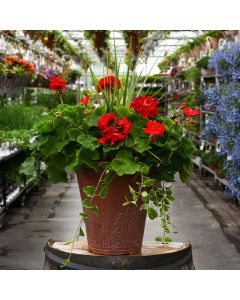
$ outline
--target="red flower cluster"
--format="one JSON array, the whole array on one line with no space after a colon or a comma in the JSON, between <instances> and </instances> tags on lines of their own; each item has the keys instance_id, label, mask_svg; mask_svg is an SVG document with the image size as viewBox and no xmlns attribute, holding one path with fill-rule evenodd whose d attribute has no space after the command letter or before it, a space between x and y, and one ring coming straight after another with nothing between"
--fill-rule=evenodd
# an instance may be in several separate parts
<instances>
[{"instance_id":1,"label":"red flower cluster","mask_svg":"<svg viewBox=\"0 0 240 300\"><path fill-rule=\"evenodd\" d=\"M144 132L150 135L150 139L153 140L157 139L160 136L164 136L164 133L165 125L163 122L162 124L156 121L148 121L147 125L144 129Z\"/></svg>"},{"instance_id":2,"label":"red flower cluster","mask_svg":"<svg viewBox=\"0 0 240 300\"><path fill-rule=\"evenodd\" d=\"M80 99L80 103L82 104L86 104L87 105L89 101L90 97L88 94L85 98Z\"/></svg>"},{"instance_id":3,"label":"red flower cluster","mask_svg":"<svg viewBox=\"0 0 240 300\"><path fill-rule=\"evenodd\" d=\"M132 125L132 123L125 117L121 119L117 118L114 113L107 113L109 114L105 114L99 119L98 124L102 138L101 138L97 141L102 144L108 144L113 145L117 142L125 141L130 132Z\"/></svg>"},{"instance_id":4,"label":"red flower cluster","mask_svg":"<svg viewBox=\"0 0 240 300\"><path fill-rule=\"evenodd\" d=\"M102 90L104 90L108 92L112 92L114 88L115 84L119 90L121 88L121 84L119 80L120 79L117 79L113 76L106 76L108 77L101 78L98 83L97 87L96 87L99 94Z\"/></svg>"},{"instance_id":5,"label":"red flower cluster","mask_svg":"<svg viewBox=\"0 0 240 300\"><path fill-rule=\"evenodd\" d=\"M54 79L53 77L50 83L50 88L53 90L58 91L56 92L63 91L65 89L66 85L66 81L65 81L58 77L54 77Z\"/></svg>"},{"instance_id":6,"label":"red flower cluster","mask_svg":"<svg viewBox=\"0 0 240 300\"><path fill-rule=\"evenodd\" d=\"M186 117L190 117L199 116L200 114L200 110L197 108L193 109L193 110L185 105L183 105L179 108L184 110L184 114Z\"/></svg>"},{"instance_id":7,"label":"red flower cluster","mask_svg":"<svg viewBox=\"0 0 240 300\"><path fill-rule=\"evenodd\" d=\"M27 71L31 74L34 70L35 68L33 64L22 59L14 56L9 56L4 58L4 62L8 64L9 65L20 65Z\"/></svg>"},{"instance_id":8,"label":"red flower cluster","mask_svg":"<svg viewBox=\"0 0 240 300\"><path fill-rule=\"evenodd\" d=\"M130 107L140 114L145 118L152 118L159 113L159 111L157 107L158 105L158 101L153 99L149 96L145 96L141 97L136 97L130 105Z\"/></svg>"}]
</instances>

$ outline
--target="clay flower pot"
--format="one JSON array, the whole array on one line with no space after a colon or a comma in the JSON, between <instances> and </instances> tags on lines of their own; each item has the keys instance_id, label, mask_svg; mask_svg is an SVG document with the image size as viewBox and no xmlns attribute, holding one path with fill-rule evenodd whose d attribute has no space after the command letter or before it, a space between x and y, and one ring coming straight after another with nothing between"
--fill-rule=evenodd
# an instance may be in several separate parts
<instances>
[{"instance_id":1,"label":"clay flower pot","mask_svg":"<svg viewBox=\"0 0 240 300\"><path fill-rule=\"evenodd\" d=\"M137 189L132 176L128 175L122 176L115 176L110 185L108 194L104 200L99 197L95 197L92 203L98 206L99 210L99 216L93 213L90 209L86 209L88 216L85 224L89 251L91 251L97 254L108 255L119 255L140 253L142 244L147 211L139 209L142 203L139 201L138 207L131 205L125 206L121 205L125 202L125 195L131 200L131 195L129 191L129 185ZM82 201L86 198L82 187L91 185L96 186L101 174L85 169L81 169L77 174L78 182Z\"/></svg>"}]
</instances>

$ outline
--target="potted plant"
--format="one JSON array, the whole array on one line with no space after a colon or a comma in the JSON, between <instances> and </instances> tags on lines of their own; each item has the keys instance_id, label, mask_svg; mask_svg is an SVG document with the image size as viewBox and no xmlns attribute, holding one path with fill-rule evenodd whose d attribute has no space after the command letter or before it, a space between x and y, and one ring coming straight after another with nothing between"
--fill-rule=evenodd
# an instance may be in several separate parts
<instances>
[{"instance_id":1,"label":"potted plant","mask_svg":"<svg viewBox=\"0 0 240 300\"><path fill-rule=\"evenodd\" d=\"M174 175L179 172L181 181L186 181L192 170L192 160L195 149L194 145L188 137L186 128L191 117L198 115L200 111L180 108L170 116L166 116L158 109L159 101L148 96L140 97L141 90L134 96L137 81L136 74L130 74L130 59L128 65L127 76L121 79L118 74L119 66L116 62L115 75L97 79L90 68L96 92L85 94L77 105L70 106L62 103L50 111L48 115L35 126L32 133L35 137L35 141L31 146L32 156L26 160L22 167L22 172L28 172L34 168L38 161L44 161L49 178L53 182L67 181L67 170L76 172L82 200L83 211L75 239L83 234L82 225L85 221L89 250L98 254L117 255L141 252L146 215L151 219L160 218L163 236L156 238L165 243L170 241L169 234L171 223L169 212L170 204L174 199L170 185L174 180ZM53 81L51 86L60 98L65 88L65 83L59 78ZM97 101L99 107L94 107Z\"/></svg>"}]
</instances>

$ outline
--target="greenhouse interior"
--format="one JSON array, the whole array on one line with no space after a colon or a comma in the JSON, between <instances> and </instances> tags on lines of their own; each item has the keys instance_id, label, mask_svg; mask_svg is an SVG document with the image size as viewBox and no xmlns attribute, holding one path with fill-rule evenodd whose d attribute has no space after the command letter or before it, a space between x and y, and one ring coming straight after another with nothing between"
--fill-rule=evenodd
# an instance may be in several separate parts
<instances>
[{"instance_id":1,"label":"greenhouse interior","mask_svg":"<svg viewBox=\"0 0 240 300\"><path fill-rule=\"evenodd\" d=\"M210 270L240 270L240 30L0 30L0 270L60 270L64 269L93 270L103 269Z\"/></svg>"}]
</instances>

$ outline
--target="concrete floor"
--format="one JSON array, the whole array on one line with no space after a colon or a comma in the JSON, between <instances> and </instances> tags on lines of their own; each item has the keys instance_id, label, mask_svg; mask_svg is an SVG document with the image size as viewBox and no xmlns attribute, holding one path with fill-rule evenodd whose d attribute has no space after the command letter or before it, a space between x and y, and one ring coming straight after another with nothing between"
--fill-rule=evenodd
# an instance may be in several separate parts
<instances>
[{"instance_id":1,"label":"concrete floor","mask_svg":"<svg viewBox=\"0 0 240 300\"><path fill-rule=\"evenodd\" d=\"M75 179L70 184L60 184L49 186L42 192L33 194L28 200L24 208L11 207L7 213L4 226L0 231L0 269L43 269L44 255L43 249L45 244L48 239L52 239L58 241L67 241L72 240L79 218L79 213L81 209L78 187ZM186 185L177 180L173 187L176 200L171 210L172 220L176 227L171 235L173 241L190 241L193 248L193 258L196 269L240 269L240 256L235 247L228 239L223 232L220 225L213 215L203 204L193 191ZM153 240L156 235L159 235L159 223L154 221L147 220L144 238L146 240Z\"/></svg>"}]
</instances>

